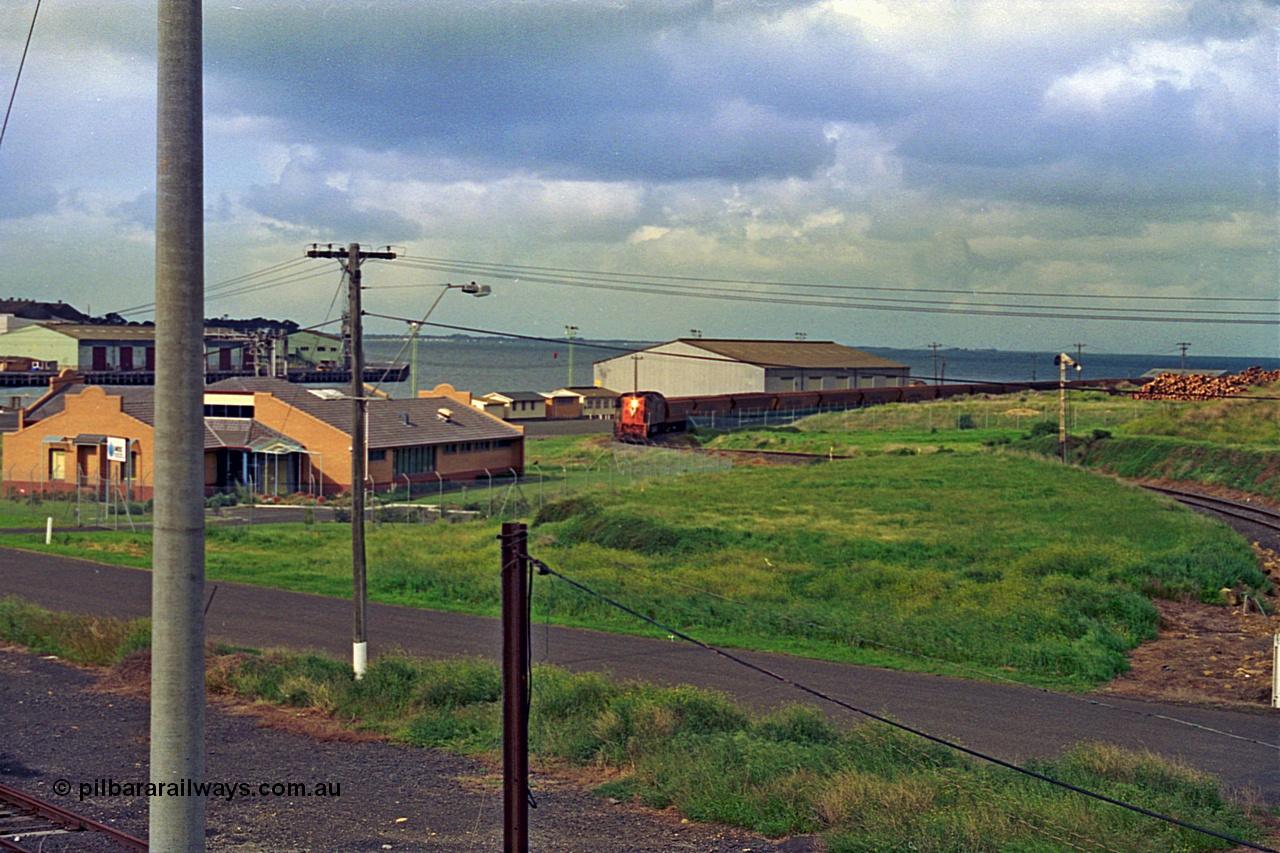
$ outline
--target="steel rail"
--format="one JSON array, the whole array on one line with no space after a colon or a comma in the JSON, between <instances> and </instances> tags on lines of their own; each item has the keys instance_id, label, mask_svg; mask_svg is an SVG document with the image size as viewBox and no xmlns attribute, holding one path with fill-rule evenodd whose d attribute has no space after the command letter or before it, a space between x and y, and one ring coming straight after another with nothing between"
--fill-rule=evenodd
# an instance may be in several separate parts
<instances>
[{"instance_id":1,"label":"steel rail","mask_svg":"<svg viewBox=\"0 0 1280 853\"><path fill-rule=\"evenodd\" d=\"M59 831L67 833L76 832L91 832L106 836L129 850L139 853L149 853L149 844L122 831L69 811L57 805L37 798L0 783L0 802L13 806L26 816L42 818ZM0 836L0 849L29 853L26 849ZM31 832L5 833L9 835L49 834L48 829Z\"/></svg>"},{"instance_id":2,"label":"steel rail","mask_svg":"<svg viewBox=\"0 0 1280 853\"><path fill-rule=\"evenodd\" d=\"M1188 506L1201 508L1223 515L1229 516L1275 530L1280 531L1280 512L1252 504L1218 497L1201 493L1150 485L1142 485L1146 489L1167 496L1178 502Z\"/></svg>"}]
</instances>

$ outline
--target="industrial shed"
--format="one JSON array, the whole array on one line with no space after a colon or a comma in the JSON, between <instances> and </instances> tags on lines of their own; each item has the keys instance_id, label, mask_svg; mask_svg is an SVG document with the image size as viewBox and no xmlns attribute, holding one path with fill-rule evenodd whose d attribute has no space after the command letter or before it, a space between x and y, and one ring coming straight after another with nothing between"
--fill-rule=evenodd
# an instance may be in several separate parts
<instances>
[{"instance_id":1,"label":"industrial shed","mask_svg":"<svg viewBox=\"0 0 1280 853\"><path fill-rule=\"evenodd\" d=\"M49 322L5 326L6 331L0 333L0 351L5 355L31 358L84 372L141 373L155 371L155 327L151 325L122 325ZM248 336L232 329L207 327L205 331L205 369L211 371L228 371L252 369L252 360L247 348Z\"/></svg>"},{"instance_id":2,"label":"industrial shed","mask_svg":"<svg viewBox=\"0 0 1280 853\"><path fill-rule=\"evenodd\" d=\"M683 338L625 355L599 361L593 365L596 384L613 388L656 391L668 397L905 386L909 381L909 366L829 341L807 341Z\"/></svg>"}]
</instances>

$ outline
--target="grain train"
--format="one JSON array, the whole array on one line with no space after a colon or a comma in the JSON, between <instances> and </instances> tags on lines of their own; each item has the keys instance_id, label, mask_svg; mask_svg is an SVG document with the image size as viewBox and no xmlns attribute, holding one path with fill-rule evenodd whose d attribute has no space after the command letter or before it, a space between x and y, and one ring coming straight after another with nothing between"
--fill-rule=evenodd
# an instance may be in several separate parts
<instances>
[{"instance_id":1,"label":"grain train","mask_svg":"<svg viewBox=\"0 0 1280 853\"><path fill-rule=\"evenodd\" d=\"M1000 395L1030 390L1058 390L1059 381L1011 383L988 382L938 385L917 384L902 386L779 392L765 392L668 398L655 391L640 391L619 395L619 416L615 423L614 436L622 441L639 442L667 433L685 431L690 416L723 418L727 421L738 413L793 410L844 409L892 403L908 403L975 395ZM1065 387L1076 389L1103 389L1126 383L1142 383L1133 379L1068 380Z\"/></svg>"}]
</instances>

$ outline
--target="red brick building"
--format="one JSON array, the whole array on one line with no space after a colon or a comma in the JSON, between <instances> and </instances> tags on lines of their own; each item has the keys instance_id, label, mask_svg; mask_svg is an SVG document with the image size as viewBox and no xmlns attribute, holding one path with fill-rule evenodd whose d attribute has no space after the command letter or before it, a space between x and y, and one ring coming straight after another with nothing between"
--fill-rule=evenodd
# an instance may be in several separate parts
<instances>
[{"instance_id":1,"label":"red brick building","mask_svg":"<svg viewBox=\"0 0 1280 853\"><path fill-rule=\"evenodd\" d=\"M205 388L205 486L208 493L249 485L260 494L332 494L350 490L352 404L343 392L305 387L273 378L229 378ZM25 411L19 431L4 436L4 480L7 490L63 491L111 484L144 499L151 496L154 452L154 388L131 386L110 387L86 386L65 375L54 381L52 390ZM442 386L415 399L375 399L367 402L368 475L375 489L524 471L524 431L471 407L468 394Z\"/></svg>"}]
</instances>

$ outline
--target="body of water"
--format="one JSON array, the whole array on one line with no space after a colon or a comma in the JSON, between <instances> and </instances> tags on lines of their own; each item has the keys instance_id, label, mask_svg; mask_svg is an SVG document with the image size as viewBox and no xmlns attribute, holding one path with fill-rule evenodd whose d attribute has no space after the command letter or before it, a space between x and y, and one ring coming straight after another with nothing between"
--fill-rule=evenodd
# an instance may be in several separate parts
<instances>
[{"instance_id":1,"label":"body of water","mask_svg":"<svg viewBox=\"0 0 1280 853\"><path fill-rule=\"evenodd\" d=\"M592 363L654 344L642 342L612 341L579 342L574 345L572 382L570 378L567 342L543 342L480 337L424 338L418 344L419 389L429 389L442 381L479 395L497 391L549 391L570 385L593 385ZM940 349L936 352L938 374L947 382L987 381L1012 382L1057 380L1056 352ZM1083 367L1079 378L1135 378L1153 369L1175 369L1181 367L1181 355L1090 354L1087 349L1079 357ZM865 351L910 366L912 377L932 383L935 375L934 353L930 350L860 347ZM1195 356L1190 353L1185 360L1187 369L1240 371L1254 365L1280 370L1280 358ZM400 340L366 339L369 361L391 360L401 348ZM393 396L409 396L408 382L387 385ZM400 359L408 361L407 348Z\"/></svg>"},{"instance_id":2,"label":"body of water","mask_svg":"<svg viewBox=\"0 0 1280 853\"><path fill-rule=\"evenodd\" d=\"M488 337L423 337L418 342L419 389L428 390L442 382L478 395L499 391L550 391L570 385L588 386L593 384L593 362L651 346L652 342L618 341L577 341L574 346L571 377L568 341L548 342ZM1046 381L1058 378L1053 352L941 349L936 352L938 373L946 382L993 381L999 382ZM1181 355L1091 354L1086 349L1081 356L1081 378L1131 378L1153 369L1180 367ZM932 383L935 375L935 355L931 350L861 347L864 351L908 365L914 378ZM1280 370L1280 358L1187 356L1186 365L1189 369L1240 371L1254 365ZM401 339L366 338L366 356L369 361L408 361L410 352ZM20 396L27 405L47 390L47 386L3 389L3 396ZM382 387L394 397L410 397L411 383L388 383Z\"/></svg>"}]
</instances>

